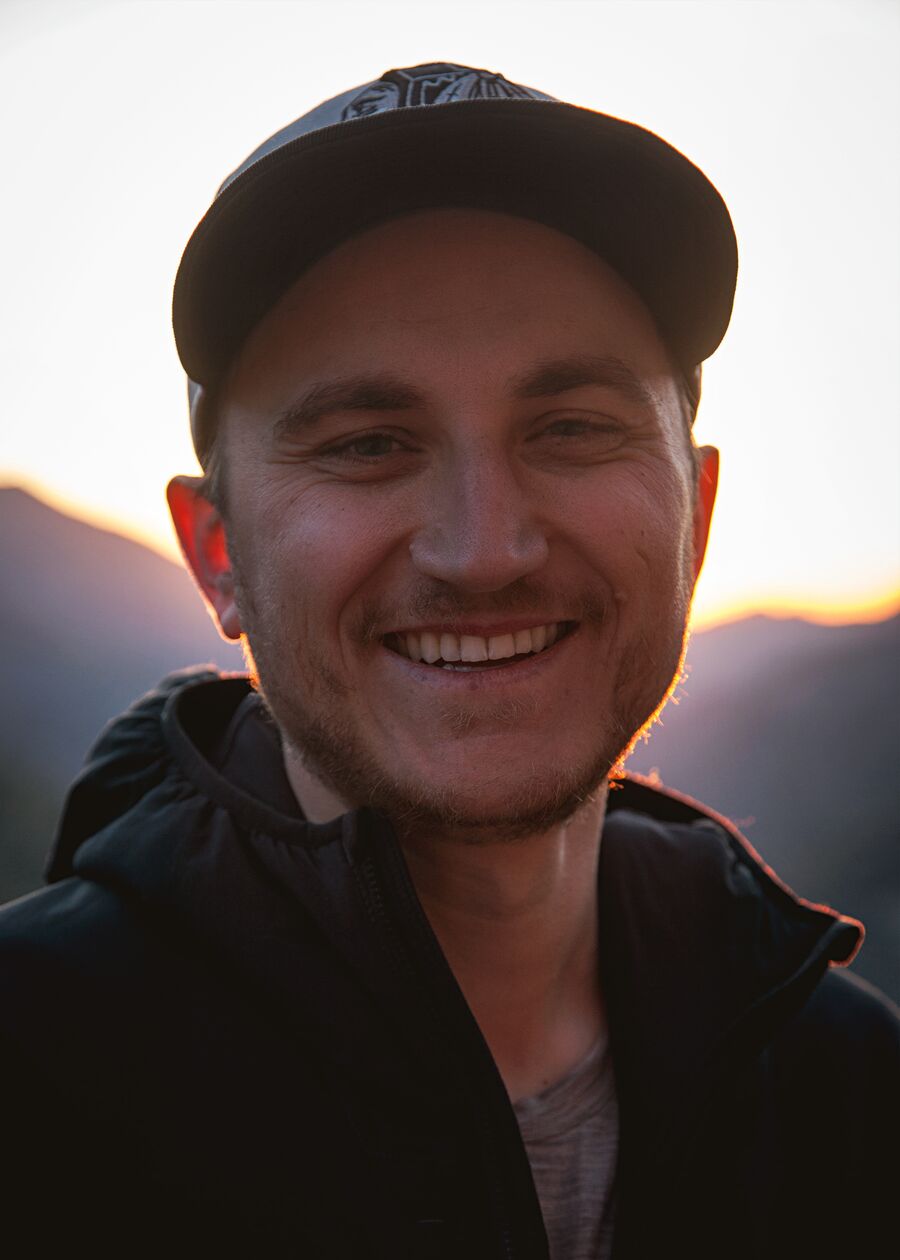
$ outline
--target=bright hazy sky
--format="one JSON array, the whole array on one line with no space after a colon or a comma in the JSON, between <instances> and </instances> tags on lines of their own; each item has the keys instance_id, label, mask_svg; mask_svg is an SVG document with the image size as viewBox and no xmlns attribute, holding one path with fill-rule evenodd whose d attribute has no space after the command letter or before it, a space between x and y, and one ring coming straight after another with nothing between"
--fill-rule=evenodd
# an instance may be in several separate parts
<instances>
[{"instance_id":1,"label":"bright hazy sky","mask_svg":"<svg viewBox=\"0 0 900 1260\"><path fill-rule=\"evenodd\" d=\"M893 0L599 0L352 2L173 0L0 0L0 137L3 159L0 310L3 413L0 482L22 483L60 506L174 553L163 493L169 475L196 467L189 441L184 383L170 331L170 292L181 251L221 180L263 138L322 99L395 67L443 59L482 66L579 104L627 118L657 131L699 164L722 192L735 221L742 258L730 335L707 366L697 436L722 448L721 496L698 600L699 622L751 608L812 611L845 618L900 589L900 124L900 5Z\"/></svg>"}]
</instances>

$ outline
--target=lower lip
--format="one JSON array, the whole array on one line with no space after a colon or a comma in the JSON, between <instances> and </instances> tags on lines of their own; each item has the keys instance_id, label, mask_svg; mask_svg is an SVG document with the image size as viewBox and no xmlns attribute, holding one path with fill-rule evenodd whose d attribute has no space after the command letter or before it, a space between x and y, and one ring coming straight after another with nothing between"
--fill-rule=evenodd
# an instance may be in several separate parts
<instances>
[{"instance_id":1,"label":"lower lip","mask_svg":"<svg viewBox=\"0 0 900 1260\"><path fill-rule=\"evenodd\" d=\"M385 647L381 649L393 663L401 668L410 680L442 690L465 692L495 691L528 682L541 676L553 662L558 661L578 632L578 626L551 646L523 660L510 664L497 663L494 667L480 666L470 670L452 670L416 662Z\"/></svg>"}]
</instances>

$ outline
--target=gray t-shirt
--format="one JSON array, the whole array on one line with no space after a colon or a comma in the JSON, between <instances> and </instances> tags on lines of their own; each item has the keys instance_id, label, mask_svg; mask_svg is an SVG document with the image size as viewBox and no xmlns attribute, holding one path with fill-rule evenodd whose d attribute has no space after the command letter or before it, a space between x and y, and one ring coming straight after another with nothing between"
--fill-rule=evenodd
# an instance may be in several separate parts
<instances>
[{"instance_id":1,"label":"gray t-shirt","mask_svg":"<svg viewBox=\"0 0 900 1260\"><path fill-rule=\"evenodd\" d=\"M615 1177L618 1142L618 1111L613 1068L608 1039L604 1038L571 1071L538 1095L515 1102L514 1108L531 1166L549 1240L551 1260L608 1260L612 1247Z\"/></svg>"}]
</instances>

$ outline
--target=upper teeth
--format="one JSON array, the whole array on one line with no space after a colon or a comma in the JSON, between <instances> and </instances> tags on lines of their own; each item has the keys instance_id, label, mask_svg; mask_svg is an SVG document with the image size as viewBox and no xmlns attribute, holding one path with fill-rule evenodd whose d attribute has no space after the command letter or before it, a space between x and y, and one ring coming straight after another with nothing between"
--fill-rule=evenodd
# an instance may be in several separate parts
<instances>
[{"instance_id":1,"label":"upper teeth","mask_svg":"<svg viewBox=\"0 0 900 1260\"><path fill-rule=\"evenodd\" d=\"M458 635L447 632L438 633L427 631L419 633L408 632L392 636L400 649L413 660L432 664L440 660L451 662L475 662L502 659L529 652L537 653L553 644L559 636L563 623L550 623L511 633L487 637L472 635Z\"/></svg>"}]
</instances>

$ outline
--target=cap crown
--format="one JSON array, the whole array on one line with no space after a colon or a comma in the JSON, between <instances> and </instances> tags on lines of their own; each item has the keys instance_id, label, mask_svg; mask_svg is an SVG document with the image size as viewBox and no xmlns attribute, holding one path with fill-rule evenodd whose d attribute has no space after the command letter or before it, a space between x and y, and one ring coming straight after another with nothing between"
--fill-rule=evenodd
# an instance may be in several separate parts
<instances>
[{"instance_id":1,"label":"cap crown","mask_svg":"<svg viewBox=\"0 0 900 1260\"><path fill-rule=\"evenodd\" d=\"M179 355L192 383L192 429L200 458L208 441L203 400L221 379L252 328L311 264L351 236L399 214L440 207L483 209L533 219L574 237L603 257L640 294L687 379L720 342L729 322L737 271L736 243L728 211L713 185L688 159L656 135L626 121L571 105L491 71L444 62L386 71L377 79L325 101L266 140L225 180L185 250L174 288L173 319Z\"/></svg>"}]
</instances>

